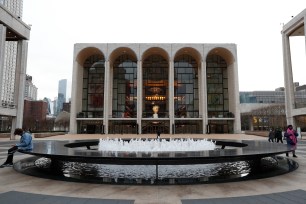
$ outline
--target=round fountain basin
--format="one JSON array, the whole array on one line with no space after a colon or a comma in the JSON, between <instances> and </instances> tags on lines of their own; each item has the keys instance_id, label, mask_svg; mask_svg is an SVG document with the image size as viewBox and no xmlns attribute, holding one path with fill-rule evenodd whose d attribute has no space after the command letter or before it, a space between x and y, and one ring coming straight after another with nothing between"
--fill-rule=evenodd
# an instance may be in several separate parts
<instances>
[{"instance_id":1,"label":"round fountain basin","mask_svg":"<svg viewBox=\"0 0 306 204\"><path fill-rule=\"evenodd\" d=\"M167 151L163 152L137 151L98 151L99 140L80 140L78 141L49 141L35 142L34 147L32 151L20 151L23 153L36 156L19 162L15 165L15 169L26 174L60 178L64 180L69 180L85 182L110 183L131 184L181 184L213 182L224 182L236 180L256 178L287 173L297 168L298 164L292 160L278 156L276 156L294 150L294 147L288 146L283 144L269 143L265 141L237 140L215 140L216 147L214 150L192 151ZM215 174L210 172L218 172Z\"/></svg>"}]
</instances>

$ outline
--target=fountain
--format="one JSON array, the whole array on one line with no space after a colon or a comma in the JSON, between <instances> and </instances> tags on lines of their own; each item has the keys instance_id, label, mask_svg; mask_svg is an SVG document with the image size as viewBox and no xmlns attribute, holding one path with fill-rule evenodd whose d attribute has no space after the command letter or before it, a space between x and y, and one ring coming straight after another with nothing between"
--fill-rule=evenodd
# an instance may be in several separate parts
<instances>
[{"instance_id":1,"label":"fountain","mask_svg":"<svg viewBox=\"0 0 306 204\"><path fill-rule=\"evenodd\" d=\"M196 140L188 138L189 139L168 139L170 140L162 139L148 139L142 140L141 138L137 139L133 139L126 141L127 140L117 139L118 138L112 139L107 138L105 139L100 139L99 144L98 151L115 152L176 152L183 151L181 152L192 151L214 150L216 146L214 142L211 140L204 139L200 140Z\"/></svg>"},{"instance_id":2,"label":"fountain","mask_svg":"<svg viewBox=\"0 0 306 204\"><path fill-rule=\"evenodd\" d=\"M29 157L18 162L13 167L18 171L30 175L62 180L84 182L118 184L182 184L205 183L225 182L261 178L287 173L298 168L298 164L292 160L279 156L281 154L292 151L293 148L283 144L270 143L266 141L236 140L220 140L198 139L189 138L185 139L166 138L160 139L111 139L107 138L98 140L54 141L35 141L33 150L29 152L19 151L23 153L32 155L35 157Z\"/></svg>"}]
</instances>

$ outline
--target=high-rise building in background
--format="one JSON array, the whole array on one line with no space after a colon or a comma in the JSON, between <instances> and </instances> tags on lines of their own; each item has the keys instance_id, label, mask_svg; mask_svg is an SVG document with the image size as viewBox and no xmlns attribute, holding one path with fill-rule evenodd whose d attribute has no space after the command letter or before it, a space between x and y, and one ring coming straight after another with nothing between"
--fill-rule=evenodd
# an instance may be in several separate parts
<instances>
[{"instance_id":1,"label":"high-rise building in background","mask_svg":"<svg viewBox=\"0 0 306 204\"><path fill-rule=\"evenodd\" d=\"M4 66L2 78L2 82L1 86L2 90L1 101L12 106L14 104L14 100L15 78L15 73L17 60L17 41L7 41L6 40L5 45ZM23 1L21 0L0 0L0 4L1 4L9 11L20 19L22 18L22 13Z\"/></svg>"},{"instance_id":2,"label":"high-rise building in background","mask_svg":"<svg viewBox=\"0 0 306 204\"><path fill-rule=\"evenodd\" d=\"M0 4L1 4L8 9L8 10L19 18L21 19L22 18L23 8L23 0L0 0Z\"/></svg>"},{"instance_id":3,"label":"high-rise building in background","mask_svg":"<svg viewBox=\"0 0 306 204\"><path fill-rule=\"evenodd\" d=\"M26 75L25 91L25 99L28 100L37 100L37 87L33 84L32 80L32 76L28 75Z\"/></svg>"},{"instance_id":4,"label":"high-rise building in background","mask_svg":"<svg viewBox=\"0 0 306 204\"><path fill-rule=\"evenodd\" d=\"M67 79L63 79L59 81L58 92L57 104L56 115L62 111L63 107L63 103L67 102L66 101L67 84Z\"/></svg>"},{"instance_id":5,"label":"high-rise building in background","mask_svg":"<svg viewBox=\"0 0 306 204\"><path fill-rule=\"evenodd\" d=\"M21 0L0 0L0 88L0 97L1 101L0 106L0 131L11 132L11 139L15 139L13 132L15 128L22 127L23 120L24 100L26 73L28 42L30 35L30 26L22 21L23 1ZM3 121L10 121L4 125Z\"/></svg>"},{"instance_id":6,"label":"high-rise building in background","mask_svg":"<svg viewBox=\"0 0 306 204\"><path fill-rule=\"evenodd\" d=\"M52 107L51 103L52 103L50 99L46 97L42 100L46 102L47 102L47 114L50 115L52 114L52 112L51 105Z\"/></svg>"},{"instance_id":7,"label":"high-rise building in background","mask_svg":"<svg viewBox=\"0 0 306 204\"><path fill-rule=\"evenodd\" d=\"M55 97L53 101L51 101L52 106L51 104L51 106L53 115L56 115L57 111L57 97Z\"/></svg>"}]
</instances>

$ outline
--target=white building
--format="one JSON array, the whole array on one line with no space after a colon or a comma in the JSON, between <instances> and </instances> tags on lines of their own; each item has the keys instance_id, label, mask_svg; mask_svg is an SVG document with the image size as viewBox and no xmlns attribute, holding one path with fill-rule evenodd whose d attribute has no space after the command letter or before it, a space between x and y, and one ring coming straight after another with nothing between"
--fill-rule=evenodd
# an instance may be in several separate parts
<instances>
[{"instance_id":1,"label":"white building","mask_svg":"<svg viewBox=\"0 0 306 204\"><path fill-rule=\"evenodd\" d=\"M293 80L293 74L291 58L290 43L290 38L297 36L305 36L306 30L305 24L306 14L306 8L303 11L293 18L286 24L283 26L282 35L283 53L284 73L284 77L285 85L286 109L287 125L292 124L295 128L299 122L298 122L302 117L306 115L306 106L302 104L302 106L298 101L299 99L295 97L295 86ZM305 39L305 47L306 45L306 37ZM301 121L304 123L306 121Z\"/></svg>"},{"instance_id":2,"label":"white building","mask_svg":"<svg viewBox=\"0 0 306 204\"><path fill-rule=\"evenodd\" d=\"M17 42L15 41L6 41L5 44L5 49L4 66L2 80L1 88L2 90L1 101L7 104L14 105L14 94L15 76L17 51ZM22 0L3 0L0 2L7 10L18 18L21 19L22 15Z\"/></svg>"},{"instance_id":3,"label":"white building","mask_svg":"<svg viewBox=\"0 0 306 204\"><path fill-rule=\"evenodd\" d=\"M74 59L72 83L70 133L103 133L107 134L118 133L137 133L141 134L161 132L167 134L192 133L237 133L241 131L239 103L237 48L235 44L100 44L76 44L74 48Z\"/></svg>"},{"instance_id":4,"label":"white building","mask_svg":"<svg viewBox=\"0 0 306 204\"><path fill-rule=\"evenodd\" d=\"M37 90L38 90L36 86L33 84L32 80L32 76L26 75L25 91L25 99L30 100L37 100Z\"/></svg>"},{"instance_id":5,"label":"white building","mask_svg":"<svg viewBox=\"0 0 306 204\"><path fill-rule=\"evenodd\" d=\"M0 3L0 81L1 86L0 93L1 98L0 111L1 118L6 117L12 117L12 124L10 127L12 133L16 127L22 127L24 99L24 91L26 76L27 45L27 40L29 40L30 34L30 27L21 20L22 8L22 1L14 0L2 0Z\"/></svg>"}]
</instances>

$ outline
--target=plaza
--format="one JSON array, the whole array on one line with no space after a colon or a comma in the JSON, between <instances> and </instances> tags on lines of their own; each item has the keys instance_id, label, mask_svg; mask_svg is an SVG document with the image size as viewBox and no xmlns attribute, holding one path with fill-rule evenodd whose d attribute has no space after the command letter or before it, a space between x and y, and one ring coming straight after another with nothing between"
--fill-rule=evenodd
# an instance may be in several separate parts
<instances>
[{"instance_id":1,"label":"plaza","mask_svg":"<svg viewBox=\"0 0 306 204\"><path fill-rule=\"evenodd\" d=\"M156 137L156 132L161 132L162 137L185 137L220 139L234 139L267 140L267 138L250 135L240 134L241 130L239 99L237 49L235 44L187 44L167 43L163 44L115 43L79 43L74 46L73 67L72 100L70 124L70 134L39 139L35 137L34 142L41 140L60 140L97 139L101 137L121 138ZM100 203L111 204L115 203L154 204L240 203L305 203L306 197L305 172L306 140L299 140L297 151L298 158L293 159L299 163L299 168L292 172L274 177L235 182L207 184L155 186L97 184L69 182L29 176L19 173L12 168L0 168L0 203ZM5 41L17 41L19 49L16 70L17 74L13 100L1 102L0 114L13 117L12 129L22 126L24 76L26 72L27 42L29 38L30 26L26 25L17 17L11 15L5 8L1 7L1 19L8 20L0 24L0 44L2 49ZM287 123L295 125L294 117L305 113L305 108L299 109L295 105L290 54L289 36L305 35L304 18L306 14L305 10L285 25L283 31L284 70L285 74ZM17 141L2 137L0 141L1 162L4 162L9 147ZM0 57L1 77L3 77L4 55L2 50ZM16 153L15 162L28 157L28 155Z\"/></svg>"},{"instance_id":2,"label":"plaza","mask_svg":"<svg viewBox=\"0 0 306 204\"><path fill-rule=\"evenodd\" d=\"M302 181L306 179L305 161L306 153L306 142L300 139L297 151L298 158L294 159L299 163L299 168L292 172L279 176L261 179L237 182L208 184L184 185L156 186L115 185L80 183L59 181L34 177L21 174L10 168L4 168L0 169L0 180L1 184L0 189L1 193L12 191L30 193L26 195L28 199L40 198L45 199L57 198L57 202L64 201L67 197L72 199L77 198L82 200L75 200L81 203L89 202L94 203L117 203L127 201L137 204L165 204L198 203L204 203L203 199L207 199L206 203L227 203L231 202L240 203L252 203L257 202L274 203L279 199L283 200L277 203L304 203L306 198L300 197L306 190L306 185ZM216 134L204 135L194 135L194 137L203 138L222 139L220 138L233 139L267 140L267 138L250 135L240 134ZM59 140L90 139L99 139L102 135L92 134L68 134L66 135L58 136L42 139L35 138L34 141L45 140ZM6 139L1 139L1 163L6 156L7 147L13 142ZM107 135L110 137L140 137L140 135L123 135ZM15 156L15 161L27 157L24 155L19 154ZM179 137L187 137L187 135L175 135ZM145 135L154 138L157 135ZM53 197L42 197L44 196L55 196ZM167 137L170 135L163 135L162 136ZM292 200L288 200L290 196Z\"/></svg>"}]
</instances>

